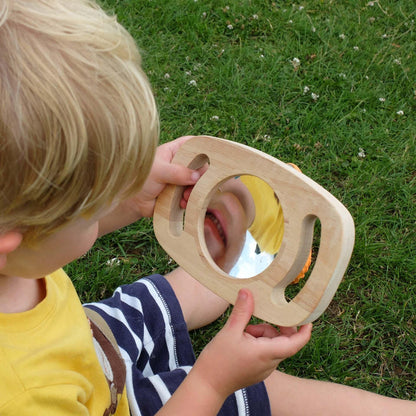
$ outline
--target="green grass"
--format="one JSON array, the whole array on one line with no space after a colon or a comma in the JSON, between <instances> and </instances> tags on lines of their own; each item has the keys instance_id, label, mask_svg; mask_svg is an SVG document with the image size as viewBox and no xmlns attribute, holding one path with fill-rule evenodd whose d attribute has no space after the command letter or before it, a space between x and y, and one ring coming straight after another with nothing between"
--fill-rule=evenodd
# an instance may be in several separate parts
<instances>
[{"instance_id":1,"label":"green grass","mask_svg":"<svg viewBox=\"0 0 416 416\"><path fill-rule=\"evenodd\" d=\"M103 3L131 31L143 53L144 66L151 80L160 110L162 142L187 134L209 134L250 145L284 161L296 163L306 174L329 190L348 207L356 223L356 244L348 270L330 307L315 323L312 340L299 354L283 363L281 368L288 373L343 383L396 397L414 399L416 392L416 283L416 207L416 58L415 12L413 3L390 0L381 2L312 0L303 3L251 0L233 1L153 0L108 0ZM150 220L144 220L103 239L81 260L67 267L83 300L90 301L109 295L116 286L154 272L164 273L175 266L155 240ZM191 335L199 352L225 321L225 317L214 324ZM294 58L298 58L301 64L295 69ZM314 101L312 93L319 95Z\"/></svg>"}]
</instances>

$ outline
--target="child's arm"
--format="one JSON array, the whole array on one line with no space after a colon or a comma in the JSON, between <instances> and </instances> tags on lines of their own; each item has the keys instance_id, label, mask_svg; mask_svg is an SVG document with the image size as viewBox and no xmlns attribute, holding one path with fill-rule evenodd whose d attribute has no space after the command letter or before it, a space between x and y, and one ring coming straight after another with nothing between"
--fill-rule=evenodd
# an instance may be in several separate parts
<instances>
[{"instance_id":1,"label":"child's arm","mask_svg":"<svg viewBox=\"0 0 416 416\"><path fill-rule=\"evenodd\" d=\"M184 415L213 416L217 414L226 398L236 390L254 384L263 380L271 374L282 360L296 353L308 342L311 332L311 325L304 326L298 331L294 328L281 328L280 332L274 327L264 324L246 327L254 308L253 298L249 290L242 290L232 312L225 326L203 351L188 375L171 398L157 414L157 416L178 415Z\"/></svg>"},{"instance_id":2,"label":"child's arm","mask_svg":"<svg viewBox=\"0 0 416 416\"><path fill-rule=\"evenodd\" d=\"M279 415L284 416L399 416L416 416L416 402L396 399L383 396L363 390L334 383L303 379L275 371L266 382L272 409L278 409Z\"/></svg>"},{"instance_id":3,"label":"child's arm","mask_svg":"<svg viewBox=\"0 0 416 416\"><path fill-rule=\"evenodd\" d=\"M100 220L100 228L99 235L101 236L130 224L143 217L152 217L156 199L167 184L184 185L194 185L200 177L198 171L192 170L177 164L173 164L172 160L177 151L183 143L192 136L185 136L159 146L152 167L151 171L142 188L136 195L121 203L109 214Z\"/></svg>"}]
</instances>

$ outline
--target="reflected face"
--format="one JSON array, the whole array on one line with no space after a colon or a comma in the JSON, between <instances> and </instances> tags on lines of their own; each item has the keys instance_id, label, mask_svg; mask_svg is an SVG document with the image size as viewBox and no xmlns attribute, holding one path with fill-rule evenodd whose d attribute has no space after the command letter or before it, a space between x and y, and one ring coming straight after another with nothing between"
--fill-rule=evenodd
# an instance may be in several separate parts
<instances>
[{"instance_id":1,"label":"reflected face","mask_svg":"<svg viewBox=\"0 0 416 416\"><path fill-rule=\"evenodd\" d=\"M214 194L208 206L204 223L204 232L207 248L216 264L223 270L228 273L236 262L240 255L244 245L246 232L253 220L254 216L254 202L249 191L239 179L230 179L221 186L217 193Z\"/></svg>"}]
</instances>

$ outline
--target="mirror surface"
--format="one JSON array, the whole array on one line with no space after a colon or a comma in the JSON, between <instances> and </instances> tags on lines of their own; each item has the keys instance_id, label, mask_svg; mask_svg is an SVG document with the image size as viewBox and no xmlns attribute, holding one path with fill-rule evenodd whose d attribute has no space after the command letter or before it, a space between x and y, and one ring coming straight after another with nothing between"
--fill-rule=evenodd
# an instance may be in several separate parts
<instances>
[{"instance_id":1,"label":"mirror surface","mask_svg":"<svg viewBox=\"0 0 416 416\"><path fill-rule=\"evenodd\" d=\"M205 216L204 225L205 243L213 261L226 273L235 278L251 278L265 270L273 260L279 249L283 238L284 228L284 221L283 212L277 196L273 190L264 180L252 175L242 175L227 180L221 183L209 201Z\"/></svg>"}]
</instances>

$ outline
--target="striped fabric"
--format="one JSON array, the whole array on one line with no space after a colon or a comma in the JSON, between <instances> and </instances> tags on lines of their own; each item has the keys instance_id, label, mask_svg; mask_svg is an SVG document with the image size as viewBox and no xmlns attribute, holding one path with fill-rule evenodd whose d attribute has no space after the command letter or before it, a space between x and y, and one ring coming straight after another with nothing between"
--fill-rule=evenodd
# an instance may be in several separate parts
<instances>
[{"instance_id":1,"label":"striped fabric","mask_svg":"<svg viewBox=\"0 0 416 416\"><path fill-rule=\"evenodd\" d=\"M142 279L132 284L119 287L109 299L84 305L98 312L106 321L116 338L122 357L125 361L127 376L126 385L131 414L135 416L150 416L155 414L171 396L190 370L195 360L194 354L184 318L178 301L171 287L162 275L154 275ZM224 416L251 415L265 416L270 415L270 408L266 390L262 382L246 389L240 390L228 398L219 414Z\"/></svg>"}]
</instances>

